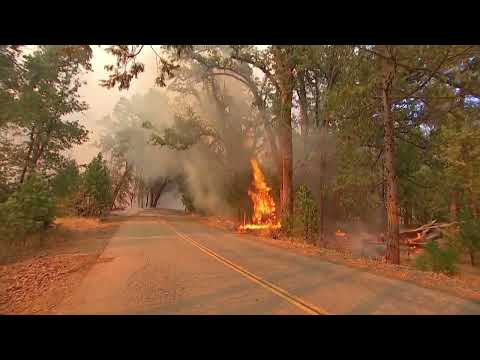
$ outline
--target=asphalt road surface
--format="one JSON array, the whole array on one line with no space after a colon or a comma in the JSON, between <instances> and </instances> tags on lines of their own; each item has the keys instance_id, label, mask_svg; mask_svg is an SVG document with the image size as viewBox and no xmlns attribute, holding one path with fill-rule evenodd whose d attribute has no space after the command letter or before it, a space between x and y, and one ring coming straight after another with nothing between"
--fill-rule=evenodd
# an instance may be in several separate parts
<instances>
[{"instance_id":1,"label":"asphalt road surface","mask_svg":"<svg viewBox=\"0 0 480 360\"><path fill-rule=\"evenodd\" d=\"M294 314L302 315L345 314L480 314L480 304L397 280L385 278L365 271L323 261L319 257L302 255L263 243L250 236L231 233L202 224L194 217L167 210L145 210L129 217L121 225L97 263L93 266L77 289L56 309L58 314Z\"/></svg>"}]
</instances>

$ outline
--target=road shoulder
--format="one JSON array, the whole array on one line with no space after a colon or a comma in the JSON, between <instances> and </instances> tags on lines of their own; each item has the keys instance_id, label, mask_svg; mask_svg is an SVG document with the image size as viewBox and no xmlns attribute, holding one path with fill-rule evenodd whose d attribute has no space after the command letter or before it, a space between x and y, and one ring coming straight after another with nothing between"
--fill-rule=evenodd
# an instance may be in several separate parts
<instances>
[{"instance_id":1,"label":"road shoulder","mask_svg":"<svg viewBox=\"0 0 480 360\"><path fill-rule=\"evenodd\" d=\"M447 294L456 296L467 300L480 301L480 279L469 277L462 274L451 276L439 273L419 271L407 266L402 266L392 265L375 259L355 257L350 252L343 252L336 250L323 248L302 242L283 239L275 239L248 234L240 234L235 231L231 222L226 222L219 218L211 218L203 217L200 222L209 226L229 233L233 233L253 241L257 241L267 245L283 249L304 256L314 256L320 259L331 263L343 265L360 270L368 272L391 279L405 281L427 289L436 290Z\"/></svg>"}]
</instances>

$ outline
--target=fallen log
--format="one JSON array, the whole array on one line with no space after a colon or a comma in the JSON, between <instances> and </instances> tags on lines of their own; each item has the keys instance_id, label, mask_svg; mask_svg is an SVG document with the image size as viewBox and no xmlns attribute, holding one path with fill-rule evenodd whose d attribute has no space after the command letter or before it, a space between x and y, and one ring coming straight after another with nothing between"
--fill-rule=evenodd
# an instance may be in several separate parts
<instances>
[{"instance_id":1,"label":"fallen log","mask_svg":"<svg viewBox=\"0 0 480 360\"><path fill-rule=\"evenodd\" d=\"M442 237L442 234L440 233L432 233L434 234L430 234L426 236L424 236L425 240L430 241L432 241L438 239Z\"/></svg>"},{"instance_id":2,"label":"fallen log","mask_svg":"<svg viewBox=\"0 0 480 360\"><path fill-rule=\"evenodd\" d=\"M436 224L436 220L433 221L427 224L421 226L415 229L402 230L399 234L402 236L406 235L415 234L421 232L426 232L430 231L434 229L439 229L453 226L453 225L457 224L457 222L445 223Z\"/></svg>"}]
</instances>

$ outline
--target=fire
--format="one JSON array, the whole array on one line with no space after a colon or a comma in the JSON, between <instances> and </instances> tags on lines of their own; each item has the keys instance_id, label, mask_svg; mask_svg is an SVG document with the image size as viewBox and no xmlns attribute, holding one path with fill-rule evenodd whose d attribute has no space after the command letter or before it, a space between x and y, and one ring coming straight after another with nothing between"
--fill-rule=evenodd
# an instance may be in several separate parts
<instances>
[{"instance_id":1,"label":"fire","mask_svg":"<svg viewBox=\"0 0 480 360\"><path fill-rule=\"evenodd\" d=\"M347 234L346 233L341 231L342 230L337 230L335 233L336 236L339 237L345 237Z\"/></svg>"},{"instance_id":2,"label":"fire","mask_svg":"<svg viewBox=\"0 0 480 360\"><path fill-rule=\"evenodd\" d=\"M240 225L239 230L253 229L278 229L282 226L276 218L275 204L270 192L271 188L267 186L264 176L260 168L258 163L255 159L251 159L251 163L253 171L253 180L251 186L251 188L248 193L252 201L254 210L251 224Z\"/></svg>"}]
</instances>

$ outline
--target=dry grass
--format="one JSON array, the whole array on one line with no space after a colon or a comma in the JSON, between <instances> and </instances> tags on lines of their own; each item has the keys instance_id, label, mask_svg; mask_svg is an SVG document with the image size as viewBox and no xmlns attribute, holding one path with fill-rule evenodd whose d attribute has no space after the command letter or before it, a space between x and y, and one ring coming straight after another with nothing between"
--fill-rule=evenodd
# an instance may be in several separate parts
<instances>
[{"instance_id":1,"label":"dry grass","mask_svg":"<svg viewBox=\"0 0 480 360\"><path fill-rule=\"evenodd\" d=\"M92 218L70 217L64 217L62 218L57 218L54 223L57 226L61 226L66 229L73 230L83 230L103 228L109 226L97 218Z\"/></svg>"}]
</instances>

